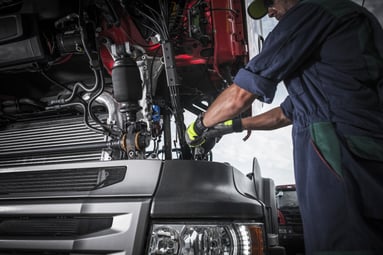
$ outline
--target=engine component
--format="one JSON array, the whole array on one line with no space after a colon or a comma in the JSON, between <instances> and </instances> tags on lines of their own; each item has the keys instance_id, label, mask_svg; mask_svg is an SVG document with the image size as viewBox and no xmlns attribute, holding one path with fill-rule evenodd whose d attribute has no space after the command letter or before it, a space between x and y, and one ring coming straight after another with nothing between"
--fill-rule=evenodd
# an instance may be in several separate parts
<instances>
[{"instance_id":1,"label":"engine component","mask_svg":"<svg viewBox=\"0 0 383 255\"><path fill-rule=\"evenodd\" d=\"M148 147L150 143L150 139L151 135L147 130L147 125L143 122L137 122L132 125L128 126L127 131L119 140L119 149L123 150L126 154L129 159L145 159L145 151L146 147Z\"/></svg>"},{"instance_id":2,"label":"engine component","mask_svg":"<svg viewBox=\"0 0 383 255\"><path fill-rule=\"evenodd\" d=\"M0 101L0 108L3 112L7 114L11 114L27 112L32 112L36 110L37 109L43 109L44 107L42 103L26 98L22 98L18 100L7 100L2 102L2 104Z\"/></svg>"},{"instance_id":3,"label":"engine component","mask_svg":"<svg viewBox=\"0 0 383 255\"><path fill-rule=\"evenodd\" d=\"M60 163L69 161L74 162L78 162L92 160L100 160L101 156L101 151L100 147L94 148L90 148L89 144L104 144L105 137L88 129L83 122L83 119L78 117L63 117L58 119L48 118L40 120L39 118L26 121L22 121L7 125L0 132L0 167L30 165L37 164ZM85 146L80 150L72 150L77 146ZM60 147L60 151L55 150Z\"/></svg>"},{"instance_id":4,"label":"engine component","mask_svg":"<svg viewBox=\"0 0 383 255\"><path fill-rule=\"evenodd\" d=\"M85 39L89 38L87 37L92 37L91 33L87 34L86 24L81 24L80 18L78 14L72 13L60 19L55 22L55 27L59 32L56 36L56 41L59 50L61 54L74 53L81 53L87 50L85 43L93 43L90 41Z\"/></svg>"},{"instance_id":5,"label":"engine component","mask_svg":"<svg viewBox=\"0 0 383 255\"><path fill-rule=\"evenodd\" d=\"M21 22L21 16L19 15L8 15L6 16L0 17L0 23L3 28L0 32L0 43L3 43L10 40L15 39L19 37L23 34L23 30Z\"/></svg>"},{"instance_id":6,"label":"engine component","mask_svg":"<svg viewBox=\"0 0 383 255\"><path fill-rule=\"evenodd\" d=\"M139 70L137 65L135 61L129 57L123 57L117 60L116 60L112 69L112 79L114 94L116 101L123 104L120 110L122 112L127 112L128 120L132 122L136 120L136 115L137 111L141 109L138 102L142 97L142 83Z\"/></svg>"},{"instance_id":7,"label":"engine component","mask_svg":"<svg viewBox=\"0 0 383 255\"><path fill-rule=\"evenodd\" d=\"M80 31L72 30L71 31L67 31L63 33L58 34L56 37L57 42L59 50L62 53L69 53L82 52L83 50Z\"/></svg>"},{"instance_id":8,"label":"engine component","mask_svg":"<svg viewBox=\"0 0 383 255\"><path fill-rule=\"evenodd\" d=\"M183 114L181 108L181 104L178 96L179 94L179 90L178 86L180 85L178 79L177 72L175 66L175 58L172 45L169 41L162 43L162 48L164 56L164 61L166 74L167 82L169 89L171 100L172 106L174 110L174 115L177 123L184 123L184 119ZM184 159L190 159L191 157L189 147L186 143L185 138L185 131L182 125L177 125L177 130L179 137L182 153Z\"/></svg>"},{"instance_id":9,"label":"engine component","mask_svg":"<svg viewBox=\"0 0 383 255\"><path fill-rule=\"evenodd\" d=\"M45 49L38 34L36 20L33 16L27 15L10 15L6 16L0 17L0 27L2 28L0 34L0 67L7 67L29 63L46 59Z\"/></svg>"},{"instance_id":10,"label":"engine component","mask_svg":"<svg viewBox=\"0 0 383 255\"><path fill-rule=\"evenodd\" d=\"M206 10L208 6L206 2L202 1L198 1L196 5L192 6L188 11L189 31L189 37L194 38L199 41L202 45L206 47L211 41L211 39L209 35L208 34L208 30L207 28L209 24L209 22L206 16Z\"/></svg>"},{"instance_id":11,"label":"engine component","mask_svg":"<svg viewBox=\"0 0 383 255\"><path fill-rule=\"evenodd\" d=\"M120 138L116 138L112 140L106 141L104 136L93 132L84 125L82 119L73 117L58 120L49 118L40 121L24 122L6 126L4 130L0 131L0 166L5 167L11 165L15 166L20 165L27 165L69 161L76 162L91 160L100 160L103 152L109 151L109 156L118 159L121 152L125 153L129 159L143 159L145 155L145 149L149 146L151 134L147 132L146 124L141 122L134 125L129 126L128 132L123 134Z\"/></svg>"}]
</instances>

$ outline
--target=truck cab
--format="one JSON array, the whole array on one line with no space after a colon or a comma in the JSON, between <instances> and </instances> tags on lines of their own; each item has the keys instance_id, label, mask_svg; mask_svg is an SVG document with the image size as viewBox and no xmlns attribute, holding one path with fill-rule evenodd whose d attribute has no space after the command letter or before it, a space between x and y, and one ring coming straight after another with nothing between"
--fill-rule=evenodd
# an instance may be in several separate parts
<instances>
[{"instance_id":1,"label":"truck cab","mask_svg":"<svg viewBox=\"0 0 383 255\"><path fill-rule=\"evenodd\" d=\"M158 254L249 254L256 255L284 253L284 249L278 245L273 181L262 177L256 163L248 177L229 163L211 162L211 151L187 147L184 136L185 130L184 111L200 115L221 91L231 84L232 75L249 60L247 13L248 1L225 0L144 1L132 0L12 0L0 2L0 184L0 254L44 255L97 254L119 255Z\"/></svg>"}]
</instances>

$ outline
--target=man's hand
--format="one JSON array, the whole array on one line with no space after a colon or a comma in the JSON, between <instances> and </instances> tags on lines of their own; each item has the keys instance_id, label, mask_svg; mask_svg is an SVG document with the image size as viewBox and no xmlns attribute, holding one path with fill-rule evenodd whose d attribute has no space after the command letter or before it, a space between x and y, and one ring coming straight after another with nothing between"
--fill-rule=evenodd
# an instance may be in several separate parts
<instances>
[{"instance_id":1,"label":"man's hand","mask_svg":"<svg viewBox=\"0 0 383 255\"><path fill-rule=\"evenodd\" d=\"M203 135L204 133L207 129L208 128L204 126L202 122L202 115L199 115L197 119L189 125L185 133L185 137L186 141L190 147L195 147L200 146L204 143L206 139Z\"/></svg>"},{"instance_id":2,"label":"man's hand","mask_svg":"<svg viewBox=\"0 0 383 255\"><path fill-rule=\"evenodd\" d=\"M187 129L185 134L187 143L192 147L198 147L204 144L207 140L212 141L219 140L223 135L235 132L241 132L243 131L241 119L228 120L224 122L218 124L211 128L205 127L202 122L202 116L199 116L195 122L191 123ZM212 146L207 146L210 147Z\"/></svg>"},{"instance_id":3,"label":"man's hand","mask_svg":"<svg viewBox=\"0 0 383 255\"><path fill-rule=\"evenodd\" d=\"M204 137L209 138L211 138L222 137L223 135L235 132L241 132L243 131L241 119L236 118L238 119L229 120L219 123L213 127L211 128L210 128L205 132Z\"/></svg>"}]
</instances>

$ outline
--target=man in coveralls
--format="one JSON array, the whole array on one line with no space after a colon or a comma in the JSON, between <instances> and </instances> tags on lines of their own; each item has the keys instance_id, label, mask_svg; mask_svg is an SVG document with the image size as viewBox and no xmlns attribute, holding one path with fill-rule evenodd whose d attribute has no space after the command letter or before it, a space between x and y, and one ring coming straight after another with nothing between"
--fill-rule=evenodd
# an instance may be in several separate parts
<instances>
[{"instance_id":1,"label":"man in coveralls","mask_svg":"<svg viewBox=\"0 0 383 255\"><path fill-rule=\"evenodd\" d=\"M364 8L348 0L254 0L247 11L254 18L260 18L268 13L269 17L274 17L280 21L266 39L262 52L251 60L235 77L234 83L221 93L204 114L189 126L186 133L186 139L191 146L203 146L209 131L221 134L246 130L273 130L293 123L294 165L297 191L304 227L306 255L317 254L336 255L383 254L383 31L376 18ZM255 99L268 103L272 102L279 81L284 81L289 95L280 106L260 115L241 119L232 119L249 107Z\"/></svg>"}]
</instances>

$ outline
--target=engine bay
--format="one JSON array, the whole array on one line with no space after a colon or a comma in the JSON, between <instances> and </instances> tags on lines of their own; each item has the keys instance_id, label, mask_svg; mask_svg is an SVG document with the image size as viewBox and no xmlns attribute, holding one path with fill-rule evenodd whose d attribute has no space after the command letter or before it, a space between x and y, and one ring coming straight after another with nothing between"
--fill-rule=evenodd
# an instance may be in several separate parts
<instances>
[{"instance_id":1,"label":"engine bay","mask_svg":"<svg viewBox=\"0 0 383 255\"><path fill-rule=\"evenodd\" d=\"M17 159L20 165L48 162L55 160L70 161L159 158L160 153L164 159L207 159L209 152L191 150L184 141L184 114L185 110L197 115L204 111L219 93L232 83L232 77L248 60L248 53L244 1L234 0L164 0L160 1L116 0L64 0L5 0L0 2L0 134L0 161L9 164ZM171 128L174 120L176 128Z\"/></svg>"}]
</instances>

